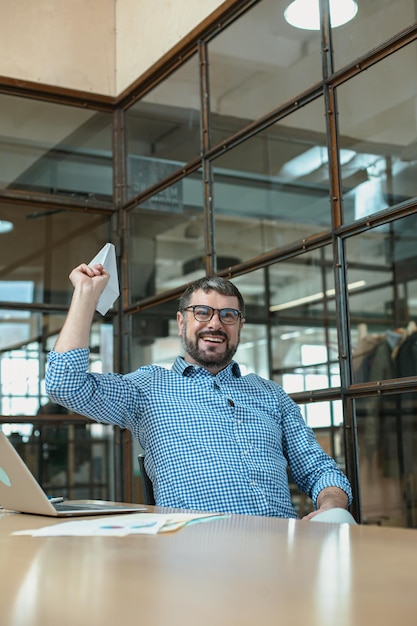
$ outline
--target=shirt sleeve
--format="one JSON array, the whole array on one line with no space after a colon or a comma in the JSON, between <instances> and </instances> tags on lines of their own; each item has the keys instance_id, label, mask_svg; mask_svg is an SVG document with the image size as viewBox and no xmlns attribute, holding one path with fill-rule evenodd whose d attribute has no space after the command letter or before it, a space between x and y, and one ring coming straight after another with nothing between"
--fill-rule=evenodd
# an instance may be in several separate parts
<instances>
[{"instance_id":1,"label":"shirt sleeve","mask_svg":"<svg viewBox=\"0 0 417 626\"><path fill-rule=\"evenodd\" d=\"M347 494L349 505L352 501L352 493L350 483L333 458L328 455L319 444L312 429L306 425L297 404L282 392L282 403L283 411L282 415L283 431L283 449L288 461L292 477L298 488L309 495L316 507L319 492L328 487L337 487L341 489Z\"/></svg>"},{"instance_id":2,"label":"shirt sleeve","mask_svg":"<svg viewBox=\"0 0 417 626\"><path fill-rule=\"evenodd\" d=\"M45 382L46 392L50 399L72 411L102 423L114 424L122 428L133 428L133 422L141 412L146 387L144 383L141 394L140 385L133 384L123 375L114 373L98 374L88 372L89 360L89 349L76 349L61 353L51 351L48 356L48 365Z\"/></svg>"}]
</instances>

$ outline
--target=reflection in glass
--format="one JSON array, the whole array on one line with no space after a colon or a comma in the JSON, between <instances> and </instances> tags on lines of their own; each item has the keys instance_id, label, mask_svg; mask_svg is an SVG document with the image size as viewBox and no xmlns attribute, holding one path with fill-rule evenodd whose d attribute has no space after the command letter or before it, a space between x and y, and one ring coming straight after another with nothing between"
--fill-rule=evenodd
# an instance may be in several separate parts
<instances>
[{"instance_id":1,"label":"reflection in glass","mask_svg":"<svg viewBox=\"0 0 417 626\"><path fill-rule=\"evenodd\" d=\"M272 336L274 371L274 379L285 388L288 393L294 393L340 386L340 376L337 356L336 333L334 328L326 332L323 328L317 327L292 325L287 321L272 329ZM329 420L324 423L315 423L314 426L322 426L329 425ZM330 347L326 348L327 334L331 339ZM316 409L312 408L310 412L312 416Z\"/></svg>"},{"instance_id":2,"label":"reflection in glass","mask_svg":"<svg viewBox=\"0 0 417 626\"><path fill-rule=\"evenodd\" d=\"M417 87L408 77L414 73L417 44L412 44L383 60L338 88L340 142L342 162L342 182L344 193L345 221L349 222L375 213L417 195L416 173L417 163L415 147L417 139L417 128L415 110Z\"/></svg>"},{"instance_id":3,"label":"reflection in glass","mask_svg":"<svg viewBox=\"0 0 417 626\"><path fill-rule=\"evenodd\" d=\"M354 20L339 28L332 30L333 49L335 53L336 69L346 64L351 63L359 57L391 37L416 21L416 6L414 0L370 0L358 1L358 12Z\"/></svg>"},{"instance_id":4,"label":"reflection in glass","mask_svg":"<svg viewBox=\"0 0 417 626\"><path fill-rule=\"evenodd\" d=\"M315 403L314 402L304 406L302 412L306 422L311 428L316 429L325 428L331 426L340 426L343 421L342 403L340 401ZM340 377L336 374L331 376L331 386L339 386L340 382ZM327 382L323 375L322 380L317 381L321 387ZM308 379L310 375L306 375L307 384L311 384ZM341 451L339 448L339 455ZM315 387L310 387L310 389Z\"/></svg>"},{"instance_id":5,"label":"reflection in glass","mask_svg":"<svg viewBox=\"0 0 417 626\"><path fill-rule=\"evenodd\" d=\"M335 294L332 264L326 260L325 250L318 250L287 262L274 265L269 268L271 344L273 378L289 393L299 392L340 386L340 379L336 327ZM339 407L336 422L328 409L320 416L316 411L316 407L313 405L304 411L306 419L309 412L313 427L327 426L333 423L340 423L341 415Z\"/></svg>"},{"instance_id":6,"label":"reflection in glass","mask_svg":"<svg viewBox=\"0 0 417 626\"><path fill-rule=\"evenodd\" d=\"M209 43L210 96L212 144L217 143L259 117L280 106L321 79L320 36L318 32L305 31L292 27L285 21L284 12L288 4L288 0L264 0L258 3Z\"/></svg>"},{"instance_id":7,"label":"reflection in glass","mask_svg":"<svg viewBox=\"0 0 417 626\"><path fill-rule=\"evenodd\" d=\"M364 522L384 525L407 526L417 527L417 512L415 504L417 497L417 485L415 478L417 471L417 394L409 392L404 394L388 395L377 395L355 400L356 408L358 435L362 514Z\"/></svg>"},{"instance_id":8,"label":"reflection in glass","mask_svg":"<svg viewBox=\"0 0 417 626\"><path fill-rule=\"evenodd\" d=\"M27 311L24 316L12 310L0 310L0 336L1 340L0 351L0 415L35 415L47 413L57 414L68 411L54 405L53 411L44 390L44 382L47 354L53 347L64 322L64 314L36 313ZM112 325L105 323L101 318L92 325L90 346L91 347L90 364L91 372L111 371L113 367L113 334ZM16 426L12 430L20 433L20 427Z\"/></svg>"},{"instance_id":9,"label":"reflection in glass","mask_svg":"<svg viewBox=\"0 0 417 626\"><path fill-rule=\"evenodd\" d=\"M68 305L72 292L72 286L68 278L70 271L81 263L90 261L106 242L111 240L110 221L106 216L60 210L38 210L34 207L0 204L0 216L13 222L14 228L11 232L0 235L1 248L2 252L0 264L0 302L9 302L61 304Z\"/></svg>"},{"instance_id":10,"label":"reflection in glass","mask_svg":"<svg viewBox=\"0 0 417 626\"><path fill-rule=\"evenodd\" d=\"M163 82L127 111L126 119L128 146L128 187L127 194L129 198L137 195L169 175L200 154L200 92L197 56L189 60Z\"/></svg>"},{"instance_id":11,"label":"reflection in glass","mask_svg":"<svg viewBox=\"0 0 417 626\"><path fill-rule=\"evenodd\" d=\"M0 280L0 302L17 302L29 304L33 302L34 298L34 291L35 285L32 280L17 280L13 281L5 280ZM0 319L5 321L13 315L16 319L29 318L30 314L29 311L15 311L12 315L10 311L0 309Z\"/></svg>"},{"instance_id":12,"label":"reflection in glass","mask_svg":"<svg viewBox=\"0 0 417 626\"><path fill-rule=\"evenodd\" d=\"M238 244L237 255L242 261L331 227L331 220L329 198L329 186L328 159L324 128L323 101L319 100L287 118L284 123L276 124L221 156L214 161L214 200L216 223L216 240L219 253L224 255L230 247L231 231ZM317 130L312 130L313 121L318 123Z\"/></svg>"},{"instance_id":13,"label":"reflection in glass","mask_svg":"<svg viewBox=\"0 0 417 626\"><path fill-rule=\"evenodd\" d=\"M334 304L335 296L332 263L325 259L324 250L320 249L310 252L286 262L273 265L270 269L271 292L270 301L270 312L277 314L277 320L281 319L296 320L300 319L310 323L315 319L322 319L323 305L325 301L327 307L334 311Z\"/></svg>"},{"instance_id":14,"label":"reflection in glass","mask_svg":"<svg viewBox=\"0 0 417 626\"><path fill-rule=\"evenodd\" d=\"M134 370L142 366L151 364L170 369L177 356L182 355L181 343L178 333L176 318L176 314L178 307L178 301L174 300L152 308L151 310L132 315L129 319L130 328L129 335L130 358L131 360L129 369Z\"/></svg>"},{"instance_id":15,"label":"reflection in glass","mask_svg":"<svg viewBox=\"0 0 417 626\"><path fill-rule=\"evenodd\" d=\"M205 275L205 248L202 185L201 178L197 175L185 178L174 184L175 190L181 189L181 201L176 200L170 205L165 198L174 199L174 190L170 187L128 214L130 236L128 242L130 302L135 302L159 292L177 287ZM152 213L140 210L158 205L159 210Z\"/></svg>"},{"instance_id":16,"label":"reflection in glass","mask_svg":"<svg viewBox=\"0 0 417 626\"><path fill-rule=\"evenodd\" d=\"M114 463L112 451L113 435L113 427L101 424L79 423L71 423L71 417L60 406L50 403L43 405L41 413L48 416L48 421L37 423L35 427L32 423L22 424L4 424L2 428L46 493L51 496L62 496L66 499L99 499L110 500L114 499L112 484L113 480L111 469Z\"/></svg>"},{"instance_id":17,"label":"reflection in glass","mask_svg":"<svg viewBox=\"0 0 417 626\"><path fill-rule=\"evenodd\" d=\"M41 393L41 383L42 379L41 364L44 368L44 357L40 354L41 346L35 342L21 345L17 348L0 352L1 373L0 390L1 406L0 415L32 415L38 412L40 405L47 402L46 396ZM14 332L13 324L7 324L5 329L1 323L0 329ZM20 326L19 331L25 330Z\"/></svg>"},{"instance_id":18,"label":"reflection in glass","mask_svg":"<svg viewBox=\"0 0 417 626\"><path fill-rule=\"evenodd\" d=\"M416 216L412 215L398 220L389 225L372 229L346 241L346 248L348 263L348 283L355 281L360 277L363 282L363 288L349 295L349 305L352 337L354 381L358 383L417 375L417 363L406 366L402 361L402 356L417 337L417 253Z\"/></svg>"},{"instance_id":19,"label":"reflection in glass","mask_svg":"<svg viewBox=\"0 0 417 626\"><path fill-rule=\"evenodd\" d=\"M89 109L59 105L51 103L4 95L0 95L0 188L15 189L65 195L80 198L92 198L111 201L113 192L112 186L112 115L108 113L96 112Z\"/></svg>"},{"instance_id":20,"label":"reflection in glass","mask_svg":"<svg viewBox=\"0 0 417 626\"><path fill-rule=\"evenodd\" d=\"M239 364L242 375L254 373L267 379L269 378L268 347L267 340L267 332L266 325L254 324L246 322L241 333L241 340L237 351L234 358ZM247 308L249 315L251 309L250 304Z\"/></svg>"},{"instance_id":21,"label":"reflection in glass","mask_svg":"<svg viewBox=\"0 0 417 626\"><path fill-rule=\"evenodd\" d=\"M265 378L270 378L270 366L268 350L268 311L266 303L265 282L266 269L260 269L244 275L232 278L231 282L236 285L243 297L245 304L245 323L242 329L240 343L234 358L239 364L243 375L251 373L255 373Z\"/></svg>"}]
</instances>

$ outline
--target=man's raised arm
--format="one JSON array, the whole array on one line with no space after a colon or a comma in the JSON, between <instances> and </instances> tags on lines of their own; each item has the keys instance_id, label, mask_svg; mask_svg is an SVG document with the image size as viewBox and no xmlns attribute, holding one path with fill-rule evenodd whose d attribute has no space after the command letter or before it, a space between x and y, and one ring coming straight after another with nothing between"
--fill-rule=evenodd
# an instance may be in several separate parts
<instances>
[{"instance_id":1,"label":"man's raised arm","mask_svg":"<svg viewBox=\"0 0 417 626\"><path fill-rule=\"evenodd\" d=\"M99 298L105 287L110 277L108 273L101 264L90 266L84 263L73 269L69 276L74 288L71 304L64 324L54 347L55 352L65 352L72 349L89 347L89 338L91 326L95 311Z\"/></svg>"}]
</instances>

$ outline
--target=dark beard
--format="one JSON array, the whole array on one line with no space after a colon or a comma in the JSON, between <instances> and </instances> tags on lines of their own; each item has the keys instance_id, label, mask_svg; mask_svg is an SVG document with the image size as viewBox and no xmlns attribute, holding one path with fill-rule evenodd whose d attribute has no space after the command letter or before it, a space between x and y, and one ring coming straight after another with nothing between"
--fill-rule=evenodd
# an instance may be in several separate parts
<instances>
[{"instance_id":1,"label":"dark beard","mask_svg":"<svg viewBox=\"0 0 417 626\"><path fill-rule=\"evenodd\" d=\"M239 341L239 336L237 346L228 346L226 350L223 354L219 355L215 353L211 355L203 351L198 348L198 343L199 333L194 341L188 340L186 336L186 324L184 324L181 338L184 351L198 364L205 368L210 369L215 366L219 371L227 366L231 361L237 349ZM210 333L204 332L202 333L206 335ZM227 335L223 335L227 339Z\"/></svg>"}]
</instances>

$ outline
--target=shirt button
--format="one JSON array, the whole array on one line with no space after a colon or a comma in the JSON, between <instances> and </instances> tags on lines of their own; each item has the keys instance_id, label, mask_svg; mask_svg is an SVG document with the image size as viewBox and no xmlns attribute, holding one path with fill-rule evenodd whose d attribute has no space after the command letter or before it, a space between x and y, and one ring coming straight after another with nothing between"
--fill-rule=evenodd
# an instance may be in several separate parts
<instances>
[{"instance_id":1,"label":"shirt button","mask_svg":"<svg viewBox=\"0 0 417 626\"><path fill-rule=\"evenodd\" d=\"M234 407L235 405L234 401L232 399L228 399L228 402L231 407Z\"/></svg>"}]
</instances>

